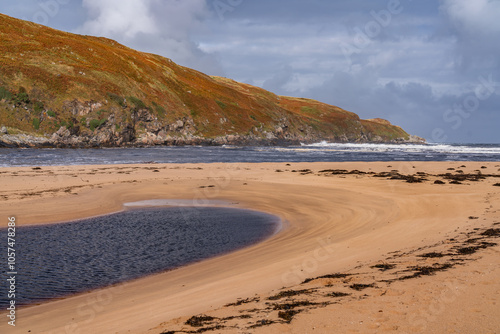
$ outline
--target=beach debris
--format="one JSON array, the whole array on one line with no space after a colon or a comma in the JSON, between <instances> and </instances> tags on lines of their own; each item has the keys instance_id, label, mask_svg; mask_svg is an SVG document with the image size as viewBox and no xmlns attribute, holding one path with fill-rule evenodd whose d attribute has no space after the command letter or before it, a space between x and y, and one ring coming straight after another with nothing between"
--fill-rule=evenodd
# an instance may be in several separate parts
<instances>
[{"instance_id":1,"label":"beach debris","mask_svg":"<svg viewBox=\"0 0 500 334\"><path fill-rule=\"evenodd\" d=\"M367 288L374 287L376 286L372 283L370 284L366 284L354 283L356 284L351 284L349 287L354 290L359 291L366 289Z\"/></svg>"},{"instance_id":2,"label":"beach debris","mask_svg":"<svg viewBox=\"0 0 500 334\"><path fill-rule=\"evenodd\" d=\"M265 319L261 320L260 320L255 324L250 326L249 329L258 328L258 327L267 326L275 323L276 322L271 320Z\"/></svg>"},{"instance_id":3,"label":"beach debris","mask_svg":"<svg viewBox=\"0 0 500 334\"><path fill-rule=\"evenodd\" d=\"M278 317L284 320L285 320L286 323L290 323L295 315L299 313L301 311L293 310L289 310L285 311L281 311L278 313Z\"/></svg>"},{"instance_id":4,"label":"beach debris","mask_svg":"<svg viewBox=\"0 0 500 334\"><path fill-rule=\"evenodd\" d=\"M377 264L370 267L373 269L379 269L381 271L385 271L390 270L396 267L396 265L394 264L383 263L381 264Z\"/></svg>"},{"instance_id":5,"label":"beach debris","mask_svg":"<svg viewBox=\"0 0 500 334\"><path fill-rule=\"evenodd\" d=\"M334 274L330 274L321 276L314 278L309 278L303 281L301 284L306 284L315 280L321 279L325 279L325 278L329 279L333 279L346 278L346 277L354 275L355 274L346 274L340 273L336 273Z\"/></svg>"},{"instance_id":6,"label":"beach debris","mask_svg":"<svg viewBox=\"0 0 500 334\"><path fill-rule=\"evenodd\" d=\"M322 170L317 173L325 175L327 176L330 175L363 175L368 173L361 171L357 170L353 170L349 171L344 169L329 169L325 170Z\"/></svg>"},{"instance_id":7,"label":"beach debris","mask_svg":"<svg viewBox=\"0 0 500 334\"><path fill-rule=\"evenodd\" d=\"M225 307L238 306L245 304L251 303L254 302L259 302L260 300L260 298L256 297L254 298L252 298L240 299L233 303L226 304Z\"/></svg>"},{"instance_id":8,"label":"beach debris","mask_svg":"<svg viewBox=\"0 0 500 334\"><path fill-rule=\"evenodd\" d=\"M213 317L204 315L199 315L201 316L193 316L186 321L185 324L190 326L193 327L201 327L205 325L206 323L210 323L218 319Z\"/></svg>"},{"instance_id":9,"label":"beach debris","mask_svg":"<svg viewBox=\"0 0 500 334\"><path fill-rule=\"evenodd\" d=\"M350 296L350 294L349 293L337 292L332 292L325 295L328 297L338 298L343 297Z\"/></svg>"},{"instance_id":10,"label":"beach debris","mask_svg":"<svg viewBox=\"0 0 500 334\"><path fill-rule=\"evenodd\" d=\"M312 294L310 293L317 291L314 289L307 289L305 290L290 290L282 291L279 293L275 295L268 298L268 300L278 300L284 298L295 296L303 294Z\"/></svg>"},{"instance_id":11,"label":"beach debris","mask_svg":"<svg viewBox=\"0 0 500 334\"><path fill-rule=\"evenodd\" d=\"M291 310L299 307L310 306L315 306L320 304L318 303L307 301L293 301L293 302L281 304L274 304L273 306L273 310Z\"/></svg>"},{"instance_id":12,"label":"beach debris","mask_svg":"<svg viewBox=\"0 0 500 334\"><path fill-rule=\"evenodd\" d=\"M438 252L428 252L430 253L420 254L422 255L417 255L418 257L427 258L440 258L445 256L447 256L443 254Z\"/></svg>"},{"instance_id":13,"label":"beach debris","mask_svg":"<svg viewBox=\"0 0 500 334\"><path fill-rule=\"evenodd\" d=\"M460 248L457 249L457 254L462 255L467 255L475 253L476 251L480 249L484 249L490 247L498 245L495 243L482 242L481 245L475 246L471 246Z\"/></svg>"},{"instance_id":14,"label":"beach debris","mask_svg":"<svg viewBox=\"0 0 500 334\"><path fill-rule=\"evenodd\" d=\"M400 280L405 280L418 277L425 275L434 275L435 272L440 271L446 270L454 266L452 265L454 264L446 263L444 264L436 264L432 266L413 266L409 268L411 272L412 271L415 270L415 272L411 275L409 275L398 278Z\"/></svg>"},{"instance_id":15,"label":"beach debris","mask_svg":"<svg viewBox=\"0 0 500 334\"><path fill-rule=\"evenodd\" d=\"M500 229L497 228L497 229L490 228L481 233L482 236L484 236L499 237L500 235Z\"/></svg>"},{"instance_id":16,"label":"beach debris","mask_svg":"<svg viewBox=\"0 0 500 334\"><path fill-rule=\"evenodd\" d=\"M313 172L312 170L308 169L304 169L300 170L293 170L290 172L296 173L300 173L302 175L312 174Z\"/></svg>"}]
</instances>

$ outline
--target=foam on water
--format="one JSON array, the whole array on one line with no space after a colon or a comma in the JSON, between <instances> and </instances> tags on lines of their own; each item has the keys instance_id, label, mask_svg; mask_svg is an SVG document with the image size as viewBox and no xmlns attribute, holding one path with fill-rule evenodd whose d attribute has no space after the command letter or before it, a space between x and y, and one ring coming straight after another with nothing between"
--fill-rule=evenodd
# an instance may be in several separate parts
<instances>
[{"instance_id":1,"label":"foam on water","mask_svg":"<svg viewBox=\"0 0 500 334\"><path fill-rule=\"evenodd\" d=\"M329 143L323 140L322 142L310 144L302 144L302 147L306 147L312 149L331 149L344 151L385 152L397 151L406 152L418 152L422 153L427 152L447 153L452 154L454 153L459 154L500 154L500 145L479 145L475 146L471 145L447 144L375 144L366 143L362 144L349 143L345 144L341 143Z\"/></svg>"}]
</instances>

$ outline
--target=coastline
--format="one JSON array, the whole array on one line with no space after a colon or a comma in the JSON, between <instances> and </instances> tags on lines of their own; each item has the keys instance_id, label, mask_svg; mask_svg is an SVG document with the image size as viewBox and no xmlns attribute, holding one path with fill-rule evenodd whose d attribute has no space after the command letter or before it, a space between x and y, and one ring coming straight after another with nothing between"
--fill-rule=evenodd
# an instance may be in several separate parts
<instances>
[{"instance_id":1,"label":"coastline","mask_svg":"<svg viewBox=\"0 0 500 334\"><path fill-rule=\"evenodd\" d=\"M239 251L168 272L73 297L19 310L19 328L6 327L6 322L0 323L0 330L9 332L64 333L69 328L75 332L159 333L180 324L192 315L216 311L240 298L269 295L281 288L297 286L305 279L333 273L349 271L361 263L379 261L388 253L443 242L444 236L453 234L457 229L466 229L499 221L500 187L493 187L500 179L490 178L476 182L466 180L460 185L435 185L436 174L445 174L449 168L462 169L466 175L477 170L498 175L499 162L387 162L361 163L286 163L198 164L171 165L167 164L76 166L1 168L0 179L2 183L0 217L16 216L18 226L66 221L118 211L128 202L157 199L192 199L196 202L207 200L227 200L240 207L277 215L287 224L279 233L261 243ZM379 173L397 170L403 175L426 173L429 180L422 183L409 183L402 179L391 180L371 174L352 173L327 175L324 170L356 170L366 173ZM299 316L289 324L277 324L260 328L256 331L271 331L290 332L297 322L303 326L304 319L317 316L318 309ZM419 285L409 280L405 289L418 291ZM498 245L484 252L498 251Z\"/></svg>"}]
</instances>

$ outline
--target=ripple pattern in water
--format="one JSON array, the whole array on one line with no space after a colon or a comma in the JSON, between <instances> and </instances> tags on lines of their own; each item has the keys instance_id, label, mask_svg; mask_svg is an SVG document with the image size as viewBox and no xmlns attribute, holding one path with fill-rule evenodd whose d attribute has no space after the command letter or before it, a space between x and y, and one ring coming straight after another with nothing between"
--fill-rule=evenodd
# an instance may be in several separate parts
<instances>
[{"instance_id":1,"label":"ripple pattern in water","mask_svg":"<svg viewBox=\"0 0 500 334\"><path fill-rule=\"evenodd\" d=\"M274 232L279 221L277 217L254 211L229 208L191 207L174 208L158 208L136 209L99 217L68 223L17 228L16 243L17 287L16 304L28 304L106 286L174 268L241 248L262 240ZM2 293L0 300L0 307L6 306L9 301ZM0 285L2 291L8 291L5 277ZM7 240L6 229L0 230L1 240Z\"/></svg>"}]
</instances>

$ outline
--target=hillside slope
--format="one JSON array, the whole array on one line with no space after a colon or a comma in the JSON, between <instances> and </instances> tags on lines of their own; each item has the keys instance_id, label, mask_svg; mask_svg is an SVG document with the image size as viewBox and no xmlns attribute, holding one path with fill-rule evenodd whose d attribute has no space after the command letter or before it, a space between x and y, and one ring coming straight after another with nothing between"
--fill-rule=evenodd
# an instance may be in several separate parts
<instances>
[{"instance_id":1,"label":"hillside slope","mask_svg":"<svg viewBox=\"0 0 500 334\"><path fill-rule=\"evenodd\" d=\"M0 127L0 146L62 146L77 147L100 146L204 144L282 144L325 140L339 142L403 142L420 140L384 120L362 120L355 114L337 107L311 100L279 96L260 88L219 77L210 76L176 64L169 59L156 55L135 51L109 39L77 35L60 31L0 14Z\"/></svg>"}]
</instances>

